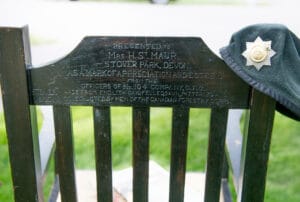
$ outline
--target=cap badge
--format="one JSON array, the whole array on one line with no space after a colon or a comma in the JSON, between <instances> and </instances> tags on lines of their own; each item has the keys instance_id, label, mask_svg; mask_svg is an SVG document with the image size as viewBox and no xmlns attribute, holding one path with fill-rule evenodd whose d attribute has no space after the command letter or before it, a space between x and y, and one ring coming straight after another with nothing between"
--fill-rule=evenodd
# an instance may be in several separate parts
<instances>
[{"instance_id":1,"label":"cap badge","mask_svg":"<svg viewBox=\"0 0 300 202\"><path fill-rule=\"evenodd\" d=\"M254 42L246 42L246 49L242 54L246 59L246 66L252 66L252 65L259 71L264 65L269 66L271 66L271 57L275 55L276 53L275 51L271 49L271 45L272 41L264 41L258 36L255 40Z\"/></svg>"}]
</instances>

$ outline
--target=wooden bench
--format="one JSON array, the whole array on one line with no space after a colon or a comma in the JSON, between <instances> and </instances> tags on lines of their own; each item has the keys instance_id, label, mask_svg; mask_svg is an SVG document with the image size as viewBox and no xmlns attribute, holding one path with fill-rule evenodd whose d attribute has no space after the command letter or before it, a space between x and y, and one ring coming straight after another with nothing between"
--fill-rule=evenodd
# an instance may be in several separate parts
<instances>
[{"instance_id":1,"label":"wooden bench","mask_svg":"<svg viewBox=\"0 0 300 202\"><path fill-rule=\"evenodd\" d=\"M209 202L220 201L220 193L227 202L232 200L228 186L228 175L233 172L232 176L238 201L257 202L263 201L270 141L274 115L275 101L250 87L234 74L221 59L212 53L200 38L156 37L87 37L67 56L53 63L37 68L32 67L31 63L28 28L0 28L0 74L13 184L15 201L45 201L42 192L45 163L49 156L44 154L40 138L37 132L36 113L36 105L49 105L54 107L56 170L59 181L55 181L60 187L61 201L71 202L77 201L76 191L72 129L70 106L76 105L93 106L93 110L97 182L97 201L112 202L112 179L110 106L131 106L133 113L133 163L133 201L138 202L148 201L149 124L150 107L172 107L172 130L169 197L170 202L183 201L184 194L189 113L190 108L211 108L211 114L209 132L209 142L206 169L205 196L204 201ZM247 109L245 131L242 137L239 131L239 119L227 115L236 113L231 109Z\"/></svg>"}]
</instances>

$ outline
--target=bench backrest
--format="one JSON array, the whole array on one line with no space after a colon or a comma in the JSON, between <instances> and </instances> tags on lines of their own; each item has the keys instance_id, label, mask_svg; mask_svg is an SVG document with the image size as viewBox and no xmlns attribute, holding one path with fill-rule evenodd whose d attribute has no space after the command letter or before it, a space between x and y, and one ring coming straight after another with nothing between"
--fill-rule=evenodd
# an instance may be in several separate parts
<instances>
[{"instance_id":1,"label":"bench backrest","mask_svg":"<svg viewBox=\"0 0 300 202\"><path fill-rule=\"evenodd\" d=\"M274 114L275 101L251 88L234 74L229 69L223 61L211 52L200 38L144 37L87 37L68 55L60 60L42 67L33 68L31 64L28 34L27 28L0 28L0 72L6 125L15 197L15 201L43 201L42 190L42 173L35 110L36 105L53 105L56 142L56 166L58 174L62 201L76 201L76 193L72 128L70 106L75 105L93 106L98 201L112 201L112 179L110 106L131 106L133 110L133 201L143 202L148 200L149 125L149 107L172 107L172 133L169 201L183 201L184 192L189 114L189 108L211 108L211 114L206 174L205 201L219 201L222 182L227 181L227 160L232 160L230 154L225 158L225 143L228 114L229 109L249 109L249 114L246 133L243 138L243 144L239 149L238 170L233 175L240 201L263 201L269 146ZM233 169L235 163L228 163Z\"/></svg>"}]
</instances>

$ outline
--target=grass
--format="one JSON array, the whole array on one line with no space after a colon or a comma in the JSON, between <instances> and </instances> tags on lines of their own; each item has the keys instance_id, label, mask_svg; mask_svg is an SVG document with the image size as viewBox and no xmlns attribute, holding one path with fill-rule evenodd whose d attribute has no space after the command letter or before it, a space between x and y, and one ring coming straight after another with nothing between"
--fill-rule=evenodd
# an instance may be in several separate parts
<instances>
[{"instance_id":1,"label":"grass","mask_svg":"<svg viewBox=\"0 0 300 202\"><path fill-rule=\"evenodd\" d=\"M300 201L300 157L300 153L299 149L300 145L300 126L299 122L293 121L284 117L278 113L275 118L275 126L273 130L273 136L271 146L271 151L269 159L269 165L267 186L266 193L266 200L271 202L288 201Z\"/></svg>"},{"instance_id":2,"label":"grass","mask_svg":"<svg viewBox=\"0 0 300 202\"><path fill-rule=\"evenodd\" d=\"M300 126L299 122L291 120L279 114L276 114L272 140L265 200L267 202L276 202L283 201L296 202L300 201L300 160L299 156L300 136L299 137ZM76 168L83 169L92 169L95 167L94 160L94 149L92 117L92 109L89 107L72 107L74 136ZM131 162L131 133L132 127L131 112L131 108L119 108L115 107L111 109L112 123L112 130L113 166L115 170L129 166ZM207 135L209 120L209 109L191 109L190 116L189 144L187 165L187 169L191 171L204 171L205 167L207 144ZM171 124L171 108L151 108L150 127L150 158L156 161L166 168L168 168L170 155ZM0 119L0 201L13 201L12 194L8 156L7 144L2 115Z\"/></svg>"},{"instance_id":3,"label":"grass","mask_svg":"<svg viewBox=\"0 0 300 202\"><path fill-rule=\"evenodd\" d=\"M12 185L10 168L9 164L9 160L7 142L5 130L4 120L3 113L1 113L0 120L0 201L5 201L10 202L8 201L13 201L12 190L11 184Z\"/></svg>"},{"instance_id":4,"label":"grass","mask_svg":"<svg viewBox=\"0 0 300 202\"><path fill-rule=\"evenodd\" d=\"M113 157L113 165L115 169L123 168L129 166L132 160L131 155L132 128L131 123L131 108L112 108L112 131L113 135L112 139ZM171 108L151 108L150 126L150 158L155 160L165 166L169 165L170 151L169 152L171 137ZM78 153L76 157L76 166L81 169L90 168L94 168L94 153L90 153L87 155L88 148L94 148L93 138L92 109L86 106L83 111L82 107L73 107L73 115L74 121L73 125L75 138L74 140L76 153ZM207 137L206 133L208 126L209 110L191 109L191 119L190 124L191 128L190 132L187 169L192 170L203 170L205 165L206 152L207 146ZM202 145L202 147L198 147L198 145ZM201 116L198 114L204 114ZM83 145L82 142L86 142Z\"/></svg>"}]
</instances>

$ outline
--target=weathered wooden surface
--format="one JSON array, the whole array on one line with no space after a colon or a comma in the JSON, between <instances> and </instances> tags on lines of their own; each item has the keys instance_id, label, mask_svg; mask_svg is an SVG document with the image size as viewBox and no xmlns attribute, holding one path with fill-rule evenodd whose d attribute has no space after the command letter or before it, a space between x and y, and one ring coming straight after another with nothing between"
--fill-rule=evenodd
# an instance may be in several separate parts
<instances>
[{"instance_id":1,"label":"weathered wooden surface","mask_svg":"<svg viewBox=\"0 0 300 202\"><path fill-rule=\"evenodd\" d=\"M169 188L170 186L169 195L169 202L184 202L184 193L185 181L187 149L188 137L189 115L189 108L185 107L174 107L172 115L172 130L171 151L170 174L170 181Z\"/></svg>"},{"instance_id":2,"label":"weathered wooden surface","mask_svg":"<svg viewBox=\"0 0 300 202\"><path fill-rule=\"evenodd\" d=\"M26 68L31 64L28 29L26 27L22 29L12 28L0 28L0 77L3 99L6 128L9 146L10 163L12 174L14 197L15 201L24 201L25 198L29 201L37 201L43 199L41 185L41 175L39 147L37 133L35 111L34 107L30 109L27 83Z\"/></svg>"},{"instance_id":3,"label":"weathered wooden surface","mask_svg":"<svg viewBox=\"0 0 300 202\"><path fill-rule=\"evenodd\" d=\"M70 105L94 105L94 122L98 201L112 201L111 128L110 105L133 106L133 201L147 201L148 188L149 134L149 106L173 106L169 202L184 201L185 174L189 116L189 107L212 107L209 141L205 195L204 201L219 201L220 185L227 182L226 173L222 175L224 155L224 145L228 108L250 108L249 125L243 140L242 155L238 194L241 201L263 201L264 189L270 140L275 106L275 101L254 90L250 93L250 87L231 72L224 62L212 53L200 38L144 37L87 37L66 57L54 63L38 68L30 68L29 55L24 29L0 29L0 59L1 85L3 89L4 104L11 159L15 196L16 201L42 201L39 154L37 142L35 109L29 105L54 105L54 115L56 139L56 168L58 172L62 201L77 201L74 164Z\"/></svg>"},{"instance_id":4,"label":"weathered wooden surface","mask_svg":"<svg viewBox=\"0 0 300 202\"><path fill-rule=\"evenodd\" d=\"M258 202L263 202L264 200L265 185L266 181L268 162L269 152L274 119L275 107L276 102L268 96L256 90L253 90L252 93L251 107L249 117L245 119L249 120L243 139L243 145L242 149L239 185L238 201L245 202L253 201Z\"/></svg>"},{"instance_id":5,"label":"weathered wooden surface","mask_svg":"<svg viewBox=\"0 0 300 202\"><path fill-rule=\"evenodd\" d=\"M95 154L96 160L97 182L97 195L98 201L108 202L112 201L113 194L112 189L112 171L111 148L111 132L110 111L110 107L94 107L93 111L94 117L94 124Z\"/></svg>"},{"instance_id":6,"label":"weathered wooden surface","mask_svg":"<svg viewBox=\"0 0 300 202\"><path fill-rule=\"evenodd\" d=\"M149 173L149 137L150 115L150 111L149 107L134 107L133 110L133 151L132 149L133 155L133 184L132 182L133 190L133 202L148 202L148 195Z\"/></svg>"},{"instance_id":7,"label":"weathered wooden surface","mask_svg":"<svg viewBox=\"0 0 300 202\"><path fill-rule=\"evenodd\" d=\"M234 108L244 108L248 106L249 87L231 72L224 62L212 53L200 38L128 37L87 37L69 55L55 63L44 67L27 70L31 83L30 89L32 93L31 104L49 105L53 104L68 105L134 105L171 106L182 105L202 107L223 106Z\"/></svg>"},{"instance_id":8,"label":"weathered wooden surface","mask_svg":"<svg viewBox=\"0 0 300 202\"><path fill-rule=\"evenodd\" d=\"M225 146L226 129L227 121L228 109L222 108L219 109L213 108L211 114L210 127L209 132L209 136L208 153L206 171L205 197L204 202L218 202L220 199L220 193L222 173L223 169Z\"/></svg>"},{"instance_id":9,"label":"weathered wooden surface","mask_svg":"<svg viewBox=\"0 0 300 202\"><path fill-rule=\"evenodd\" d=\"M56 166L59 177L60 190L61 194L61 201L64 202L70 202L68 201L76 202L77 200L76 188L75 169L73 142L73 137L71 115L70 106L56 106L53 108L55 129L56 143Z\"/></svg>"}]
</instances>

